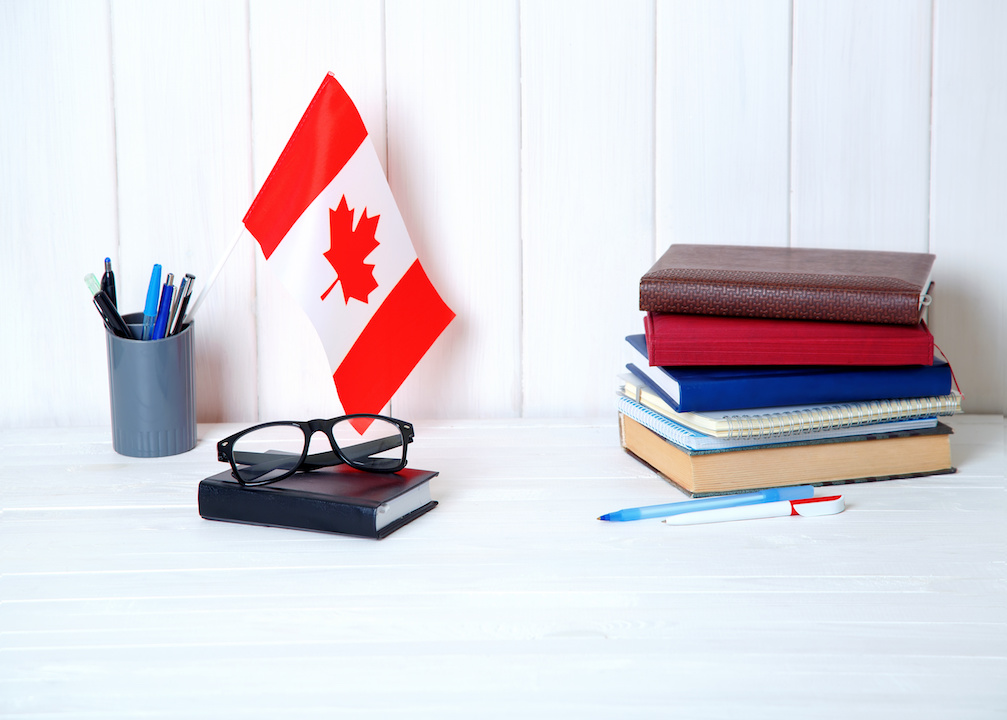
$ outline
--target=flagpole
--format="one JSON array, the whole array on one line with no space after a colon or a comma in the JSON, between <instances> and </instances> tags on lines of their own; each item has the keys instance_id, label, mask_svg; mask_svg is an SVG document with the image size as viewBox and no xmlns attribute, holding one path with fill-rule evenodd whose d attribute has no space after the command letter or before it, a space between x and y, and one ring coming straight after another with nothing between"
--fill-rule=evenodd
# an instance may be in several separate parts
<instances>
[{"instance_id":1,"label":"flagpole","mask_svg":"<svg viewBox=\"0 0 1007 720\"><path fill-rule=\"evenodd\" d=\"M224 265L241 239L247 231L243 224L241 230L233 239L211 274L205 286L204 284L191 309L186 313L185 322L190 321L200 306L222 269Z\"/></svg>"}]
</instances>

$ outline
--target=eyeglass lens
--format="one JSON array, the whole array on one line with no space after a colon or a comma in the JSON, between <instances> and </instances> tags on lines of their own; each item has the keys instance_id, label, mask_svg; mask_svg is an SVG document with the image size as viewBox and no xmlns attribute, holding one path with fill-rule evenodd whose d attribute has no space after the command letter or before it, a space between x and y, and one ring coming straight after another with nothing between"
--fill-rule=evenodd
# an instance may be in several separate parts
<instances>
[{"instance_id":1,"label":"eyeglass lens","mask_svg":"<svg viewBox=\"0 0 1007 720\"><path fill-rule=\"evenodd\" d=\"M295 470L299 462L305 442L304 432L296 425L272 425L249 432L236 439L232 448L232 453L239 479L244 482L253 482L264 483L279 479Z\"/></svg>"},{"instance_id":2,"label":"eyeglass lens","mask_svg":"<svg viewBox=\"0 0 1007 720\"><path fill-rule=\"evenodd\" d=\"M352 464L364 469L383 471L398 469L403 463L406 452L406 446L399 426L384 419L373 419L362 434L358 431L364 424L359 421L345 420L336 423L332 429L332 435L338 447Z\"/></svg>"}]
</instances>

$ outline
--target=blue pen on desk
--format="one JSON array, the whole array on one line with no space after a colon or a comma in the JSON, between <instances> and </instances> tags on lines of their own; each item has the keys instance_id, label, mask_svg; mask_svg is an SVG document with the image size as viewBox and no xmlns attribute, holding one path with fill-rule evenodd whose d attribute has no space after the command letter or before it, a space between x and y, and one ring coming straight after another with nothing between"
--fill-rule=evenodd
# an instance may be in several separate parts
<instances>
[{"instance_id":1,"label":"blue pen on desk","mask_svg":"<svg viewBox=\"0 0 1007 720\"><path fill-rule=\"evenodd\" d=\"M158 310L158 304L160 285L161 271L162 269L160 264L154 264L148 289L143 317L143 327L142 340L150 340L152 336Z\"/></svg>"},{"instance_id":2,"label":"blue pen on desk","mask_svg":"<svg viewBox=\"0 0 1007 720\"><path fill-rule=\"evenodd\" d=\"M814 493L814 487L809 485L768 489L752 492L717 496L673 503L625 509L602 515L598 520L613 521L628 521L669 516L698 511L763 503L810 498Z\"/></svg>"},{"instance_id":3,"label":"blue pen on desk","mask_svg":"<svg viewBox=\"0 0 1007 720\"><path fill-rule=\"evenodd\" d=\"M160 302L157 313L154 327L151 337L152 340L159 340L165 337L172 301L172 297L174 289L172 273L168 273L162 290Z\"/></svg>"}]
</instances>

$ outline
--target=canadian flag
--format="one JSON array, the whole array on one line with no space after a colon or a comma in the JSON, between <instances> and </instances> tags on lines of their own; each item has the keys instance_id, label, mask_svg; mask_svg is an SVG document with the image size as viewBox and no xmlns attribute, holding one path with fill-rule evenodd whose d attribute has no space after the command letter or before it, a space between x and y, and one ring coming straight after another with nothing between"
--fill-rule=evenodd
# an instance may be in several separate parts
<instances>
[{"instance_id":1,"label":"canadian flag","mask_svg":"<svg viewBox=\"0 0 1007 720\"><path fill-rule=\"evenodd\" d=\"M326 76L243 220L246 229L257 240L269 265L306 311L324 346L344 413L379 413L454 316L433 287L419 261L361 117L350 98L331 73Z\"/></svg>"}]
</instances>

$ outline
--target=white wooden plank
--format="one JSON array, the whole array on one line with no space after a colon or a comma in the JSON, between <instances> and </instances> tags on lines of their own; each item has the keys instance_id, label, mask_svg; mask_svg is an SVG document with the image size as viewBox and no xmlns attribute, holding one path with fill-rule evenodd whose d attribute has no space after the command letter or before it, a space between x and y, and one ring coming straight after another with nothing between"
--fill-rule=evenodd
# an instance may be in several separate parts
<instances>
[{"instance_id":1,"label":"white wooden plank","mask_svg":"<svg viewBox=\"0 0 1007 720\"><path fill-rule=\"evenodd\" d=\"M931 32L931 3L915 0L830 2L818 0L795 0L793 13L792 168L792 245L810 247L837 247L926 252L928 247Z\"/></svg>"},{"instance_id":2,"label":"white wooden plank","mask_svg":"<svg viewBox=\"0 0 1007 720\"><path fill-rule=\"evenodd\" d=\"M757 245L787 245L789 233L790 0L756 3L733 0L677 0L657 5L656 154L656 254L660 255L672 243L707 243Z\"/></svg>"},{"instance_id":3,"label":"white wooden plank","mask_svg":"<svg viewBox=\"0 0 1007 720\"><path fill-rule=\"evenodd\" d=\"M770 659L760 652L724 656L711 653L688 654L662 648L661 641L625 643L598 638L553 638L544 640L499 642L487 656L467 657L464 643L394 644L359 643L314 647L263 647L238 644L224 651L165 647L161 654L177 667L170 677L138 671L143 656L128 647L91 652L88 670L67 671L43 683L36 680L25 688L33 693L26 709L32 712L71 710L89 717L171 716L160 708L202 717L268 717L295 709L299 717L331 717L334 712L359 717L387 717L398 714L421 718L512 717L654 717L671 706L687 717L806 718L810 708L820 718L886 718L910 712L914 718L942 718L948 711L961 718L996 718L1003 706L1004 692L991 678L981 659L948 657L937 661L920 656L881 652L860 657L852 653L837 656L839 662L796 651ZM133 679L107 698L108 678L119 674ZM78 668L88 653L70 653L57 669ZM258 659L268 652L266 663L249 664L250 649ZM793 679L785 693L779 689L780 675ZM151 698L171 698L151 710ZM219 679L223 668L229 669L226 682Z\"/></svg>"},{"instance_id":4,"label":"white wooden plank","mask_svg":"<svg viewBox=\"0 0 1007 720\"><path fill-rule=\"evenodd\" d=\"M638 279L653 261L654 4L647 0L631 2L524 2L521 7L522 124L523 362L523 415L593 416L612 411L615 377L625 363L624 336L642 328L638 304Z\"/></svg>"},{"instance_id":5,"label":"white wooden plank","mask_svg":"<svg viewBox=\"0 0 1007 720\"><path fill-rule=\"evenodd\" d=\"M396 0L386 3L386 62L388 93L388 178L424 269L456 317L393 399L392 410L400 416L422 418L469 417L514 417L521 411L520 93L518 2L473 3L457 0L418 3Z\"/></svg>"},{"instance_id":6,"label":"white wooden plank","mask_svg":"<svg viewBox=\"0 0 1007 720\"><path fill-rule=\"evenodd\" d=\"M1007 304L1003 301L1007 254L1003 236L1007 223L1007 70L1007 52L1002 41L1007 28L1007 7L995 2L937 2L936 7L932 205L931 251L937 254L935 303L929 315L936 340L948 355L965 395L963 404L970 412L1004 412L1007 407Z\"/></svg>"},{"instance_id":7,"label":"white wooden plank","mask_svg":"<svg viewBox=\"0 0 1007 720\"><path fill-rule=\"evenodd\" d=\"M113 1L112 18L121 247L120 280L122 304L127 311L142 312L153 263L163 266L162 282L170 271L178 283L187 271L197 276L194 292L199 293L228 244L239 230L251 186L247 19L240 0L208 4L193 0L167 4ZM254 289L252 253L248 245L237 248L196 315L197 418L202 422L254 417L256 410L255 384L256 370L254 314L251 305Z\"/></svg>"},{"instance_id":8,"label":"white wooden plank","mask_svg":"<svg viewBox=\"0 0 1007 720\"><path fill-rule=\"evenodd\" d=\"M83 2L7 2L0 5L0 93L4 108L0 115L0 245L6 269L0 315L4 349L0 355L0 427L109 423L108 379L103 325L82 281L87 272L101 276L105 256L118 266L114 129L107 1L91 0Z\"/></svg>"},{"instance_id":9,"label":"white wooden plank","mask_svg":"<svg viewBox=\"0 0 1007 720\"><path fill-rule=\"evenodd\" d=\"M255 177L254 188L257 193L327 72L332 72L357 106L380 158L385 159L385 95L382 3L375 2L308 0L278 3L270 0L252 0L249 7L252 80L253 141ZM260 418L269 420L335 416L341 413L327 358L313 326L264 261L255 241L248 237L256 258L256 301L259 371L258 386Z\"/></svg>"}]
</instances>

